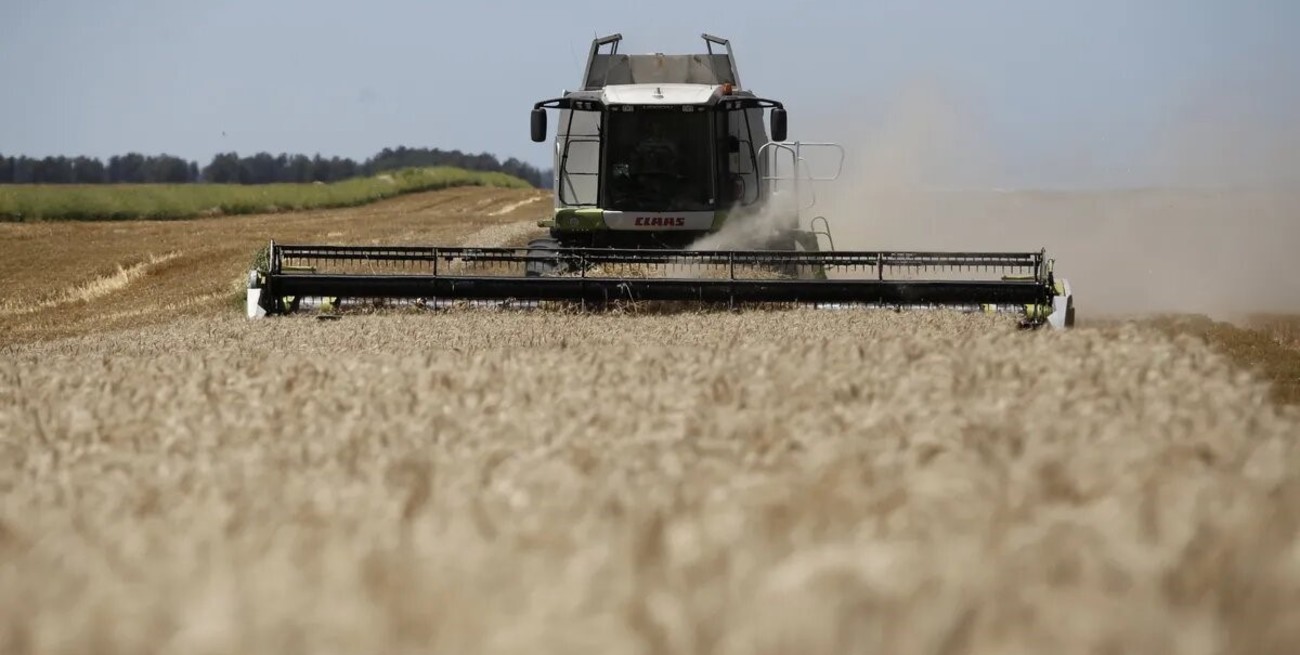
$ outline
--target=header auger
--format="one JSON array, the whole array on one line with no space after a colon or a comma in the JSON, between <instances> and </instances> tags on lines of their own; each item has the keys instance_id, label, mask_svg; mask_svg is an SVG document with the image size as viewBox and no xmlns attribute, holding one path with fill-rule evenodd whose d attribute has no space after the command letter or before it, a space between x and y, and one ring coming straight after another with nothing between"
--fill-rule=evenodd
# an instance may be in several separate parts
<instances>
[{"instance_id":1,"label":"header auger","mask_svg":"<svg viewBox=\"0 0 1300 655\"><path fill-rule=\"evenodd\" d=\"M288 313L314 307L343 308L391 303L432 307L469 302L531 307L556 302L597 308L626 302L661 301L734 307L781 304L827 307L936 308L1015 313L1024 325L1066 327L1074 324L1070 284L1055 277L1046 253L835 251L826 218L809 213L815 204L814 185L836 180L845 153L838 144L787 141L788 117L782 102L758 96L742 86L730 42L706 33L704 53L620 55L621 34L593 40L580 88L534 104L530 126L533 141L547 141L549 111L557 114L554 142L554 212L538 224L550 233L522 248L490 247L270 245L263 264L249 274L249 316ZM813 175L807 161L817 151L837 160L833 174ZM720 232L744 234L722 249L707 246Z\"/></svg>"}]
</instances>

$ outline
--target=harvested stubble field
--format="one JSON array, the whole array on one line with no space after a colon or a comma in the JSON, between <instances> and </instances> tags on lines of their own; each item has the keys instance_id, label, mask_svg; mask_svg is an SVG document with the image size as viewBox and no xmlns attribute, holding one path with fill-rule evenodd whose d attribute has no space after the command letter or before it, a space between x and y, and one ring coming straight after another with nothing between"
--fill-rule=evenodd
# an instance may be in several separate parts
<instances>
[{"instance_id":1,"label":"harvested stubble field","mask_svg":"<svg viewBox=\"0 0 1300 655\"><path fill-rule=\"evenodd\" d=\"M214 315L242 307L244 277L257 250L274 238L281 242L392 244L515 242L536 230L535 220L546 208L545 194L536 190L465 187L408 195L363 207L175 221L164 221L0 223L0 344L78 335L165 322L178 317Z\"/></svg>"},{"instance_id":2,"label":"harvested stubble field","mask_svg":"<svg viewBox=\"0 0 1300 655\"><path fill-rule=\"evenodd\" d=\"M1290 353L1284 316L1268 334L1193 321L1098 323L1069 333L1021 332L999 317L811 311L583 315L479 310L248 322L217 306L180 317L151 314L117 330L76 336L30 323L52 311L95 311L74 300L9 318L20 338L0 347L0 652L29 653L846 653L1289 653L1300 640L1300 412L1240 364ZM468 229L450 232L465 213L425 219L437 238L517 240L522 208L469 196L485 203Z\"/></svg>"}]
</instances>

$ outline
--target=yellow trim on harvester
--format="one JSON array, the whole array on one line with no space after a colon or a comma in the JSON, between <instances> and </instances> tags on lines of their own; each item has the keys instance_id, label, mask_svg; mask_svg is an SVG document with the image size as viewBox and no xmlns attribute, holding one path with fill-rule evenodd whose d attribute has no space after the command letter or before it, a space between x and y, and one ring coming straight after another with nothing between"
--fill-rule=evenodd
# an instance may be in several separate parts
<instances>
[{"instance_id":1,"label":"yellow trim on harvester","mask_svg":"<svg viewBox=\"0 0 1300 655\"><path fill-rule=\"evenodd\" d=\"M1038 304L1025 304L1026 317L1032 320L1046 319L1051 313L1052 307L1048 305Z\"/></svg>"}]
</instances>

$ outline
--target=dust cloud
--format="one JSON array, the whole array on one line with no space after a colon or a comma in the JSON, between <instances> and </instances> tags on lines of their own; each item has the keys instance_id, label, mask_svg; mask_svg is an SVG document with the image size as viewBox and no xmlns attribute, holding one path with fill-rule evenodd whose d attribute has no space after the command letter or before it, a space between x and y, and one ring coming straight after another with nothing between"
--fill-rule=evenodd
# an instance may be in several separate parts
<instances>
[{"instance_id":1,"label":"dust cloud","mask_svg":"<svg viewBox=\"0 0 1300 655\"><path fill-rule=\"evenodd\" d=\"M1081 312L1090 316L1163 312L1195 312L1222 318L1255 311L1300 311L1300 131L1296 129L1279 133L1244 105L1214 100L1214 88L1198 95L1188 111L1175 111L1125 171L1107 171L1114 180L1133 179L1110 188L1077 190L999 189L1003 162L960 99L933 85L917 85L902 94L879 121L841 114L834 122L848 153L840 180L817 187L818 203L806 216L823 215L829 218L837 249L992 250L1047 250L1059 275L1071 280Z\"/></svg>"},{"instance_id":2,"label":"dust cloud","mask_svg":"<svg viewBox=\"0 0 1300 655\"><path fill-rule=\"evenodd\" d=\"M764 247L775 234L785 226L798 209L794 197L789 194L778 194L756 211L740 206L731 209L741 220L728 220L719 231L701 238L689 245L687 250L704 251L733 249L738 250L756 249Z\"/></svg>"}]
</instances>

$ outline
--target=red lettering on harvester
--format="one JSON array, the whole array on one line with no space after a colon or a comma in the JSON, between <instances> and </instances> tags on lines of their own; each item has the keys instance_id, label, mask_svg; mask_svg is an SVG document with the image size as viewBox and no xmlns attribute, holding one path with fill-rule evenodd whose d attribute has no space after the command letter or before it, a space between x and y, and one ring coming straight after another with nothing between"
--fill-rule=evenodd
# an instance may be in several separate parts
<instances>
[{"instance_id":1,"label":"red lettering on harvester","mask_svg":"<svg viewBox=\"0 0 1300 655\"><path fill-rule=\"evenodd\" d=\"M686 224L686 217L636 216L634 219L634 226L667 227L684 227Z\"/></svg>"}]
</instances>

